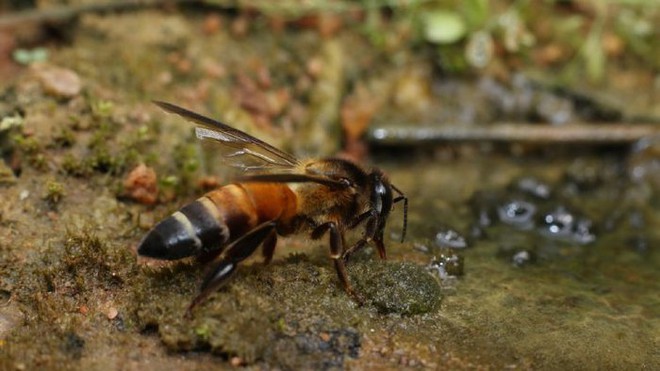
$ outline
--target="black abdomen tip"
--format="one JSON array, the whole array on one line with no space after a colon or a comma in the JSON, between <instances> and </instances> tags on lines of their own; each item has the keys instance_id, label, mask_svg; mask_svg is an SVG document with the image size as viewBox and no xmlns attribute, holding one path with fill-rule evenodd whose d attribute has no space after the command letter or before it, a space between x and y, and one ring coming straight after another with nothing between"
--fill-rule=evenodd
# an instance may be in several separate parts
<instances>
[{"instance_id":1,"label":"black abdomen tip","mask_svg":"<svg viewBox=\"0 0 660 371\"><path fill-rule=\"evenodd\" d=\"M144 256L160 259L173 260L191 256L197 254L201 247L201 243L197 237L192 235L178 219L173 215L163 220L159 223L147 234L138 247L138 254Z\"/></svg>"},{"instance_id":2,"label":"black abdomen tip","mask_svg":"<svg viewBox=\"0 0 660 371\"><path fill-rule=\"evenodd\" d=\"M165 250L164 241L161 235L154 228L144 237L140 244L138 248L138 254L144 256L156 258L160 258Z\"/></svg>"}]
</instances>

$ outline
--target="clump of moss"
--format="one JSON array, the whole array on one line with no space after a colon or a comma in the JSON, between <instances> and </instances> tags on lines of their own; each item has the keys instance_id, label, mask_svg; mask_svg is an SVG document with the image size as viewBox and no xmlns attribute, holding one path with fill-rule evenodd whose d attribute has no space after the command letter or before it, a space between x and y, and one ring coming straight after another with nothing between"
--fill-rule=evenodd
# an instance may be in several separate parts
<instances>
[{"instance_id":1,"label":"clump of moss","mask_svg":"<svg viewBox=\"0 0 660 371\"><path fill-rule=\"evenodd\" d=\"M79 334L80 324L76 326L68 325L63 328L52 322L21 327L21 331L16 331L3 347L3 355L0 360L0 370L19 370L40 368L45 369L56 369L81 358L85 352L86 340ZM27 348L25 344L31 344Z\"/></svg>"},{"instance_id":2,"label":"clump of moss","mask_svg":"<svg viewBox=\"0 0 660 371\"><path fill-rule=\"evenodd\" d=\"M89 176L93 171L88 162L77 158L73 154L65 154L61 163L61 167L64 173L72 176L81 177Z\"/></svg>"},{"instance_id":3,"label":"clump of moss","mask_svg":"<svg viewBox=\"0 0 660 371\"><path fill-rule=\"evenodd\" d=\"M137 154L135 150L120 151L120 154L115 154L111 152L107 145L99 145L94 147L91 153L83 158L79 159L72 154L68 154L64 155L61 165L62 170L67 174L78 177L83 177L88 176L95 172L117 175L122 173L137 162Z\"/></svg>"},{"instance_id":4,"label":"clump of moss","mask_svg":"<svg viewBox=\"0 0 660 371\"><path fill-rule=\"evenodd\" d=\"M29 155L34 155L42 150L42 145L35 137L22 135L14 135L13 140L19 149L25 153Z\"/></svg>"},{"instance_id":5,"label":"clump of moss","mask_svg":"<svg viewBox=\"0 0 660 371\"><path fill-rule=\"evenodd\" d=\"M323 369L330 367L342 367L345 359L357 357L361 343L361 334L353 327L360 322L360 315L364 314L345 294L337 284L334 271L328 265L316 266L305 255L296 255L265 267L258 263L241 267L235 278L223 289L212 295L194 310L191 320L184 319L185 310L197 291L197 281L204 273L197 265L179 264L156 271L147 271L146 277L135 286L136 322L145 333L155 330L167 348L173 351L202 350L225 356L236 357L245 365L260 360L286 368Z\"/></svg>"},{"instance_id":6,"label":"clump of moss","mask_svg":"<svg viewBox=\"0 0 660 371\"><path fill-rule=\"evenodd\" d=\"M145 334L156 331L165 346L172 351L185 351L200 350L240 359L241 363L248 364L260 360L286 368L301 369L343 368L346 359L358 358L362 339L360 328L373 314L370 305L382 313L394 313L412 315L430 312L438 306L441 291L437 282L424 268L411 263L360 261L352 262L349 266L352 280L359 292L367 298L368 306L360 307L343 291L331 266L324 255L314 262L306 255L296 254L265 267L258 263L243 265L234 279L223 289L211 295L206 302L195 308L191 320L184 319L186 308L197 292L197 282L204 273L197 264L179 264L156 271L147 270L144 279L135 280L134 295L136 322Z\"/></svg>"},{"instance_id":7,"label":"clump of moss","mask_svg":"<svg viewBox=\"0 0 660 371\"><path fill-rule=\"evenodd\" d=\"M46 186L45 192L42 198L47 201L50 205L54 206L58 204L65 195L64 186L63 184L56 181L52 179L47 181Z\"/></svg>"},{"instance_id":8,"label":"clump of moss","mask_svg":"<svg viewBox=\"0 0 660 371\"><path fill-rule=\"evenodd\" d=\"M44 169L46 166L46 157L43 151L43 145L35 137L18 134L19 135L14 135L12 139L16 147L20 152L24 154L30 164L36 168L40 169Z\"/></svg>"},{"instance_id":9,"label":"clump of moss","mask_svg":"<svg viewBox=\"0 0 660 371\"><path fill-rule=\"evenodd\" d=\"M373 306L381 313L385 314L394 313L404 315L414 315L427 313L436 309L440 303L441 295L441 289L438 283L424 268L410 262L384 262L377 264L373 262L357 262L348 266L356 288L360 294L364 295L368 304Z\"/></svg>"},{"instance_id":10,"label":"clump of moss","mask_svg":"<svg viewBox=\"0 0 660 371\"><path fill-rule=\"evenodd\" d=\"M26 267L22 275L22 282L18 294L22 302L34 307L33 311L39 319L47 321L60 318L62 312L75 312L83 305L93 299L92 295L97 289L108 290L115 288L123 284L125 276L135 267L128 251L124 249L112 250L106 243L93 233L84 231L68 231L63 242L54 244L42 254L43 261Z\"/></svg>"},{"instance_id":11,"label":"clump of moss","mask_svg":"<svg viewBox=\"0 0 660 371\"><path fill-rule=\"evenodd\" d=\"M173 265L157 269L149 268L140 269L138 277L133 280L132 291L133 297L132 301L135 305L134 311L137 326L143 331L160 328L162 324L172 324L182 321L186 308L196 291L196 279L199 275L200 267L193 264L175 263Z\"/></svg>"},{"instance_id":12,"label":"clump of moss","mask_svg":"<svg viewBox=\"0 0 660 371\"><path fill-rule=\"evenodd\" d=\"M194 310L192 320L185 319L186 308L197 292L197 278L204 272L196 265L177 264L174 267L148 272L141 284L135 287L135 296L137 323L142 330L156 329L165 346L170 350L177 351L206 350L216 354L226 354L239 357L248 362L253 362L262 357L273 339L279 316L272 302L253 294L250 289L236 280L226 289L212 295L210 299Z\"/></svg>"},{"instance_id":13,"label":"clump of moss","mask_svg":"<svg viewBox=\"0 0 660 371\"><path fill-rule=\"evenodd\" d=\"M47 272L52 278L54 286L61 285L74 288L74 293L88 292L91 285L98 285L106 287L112 287L120 284L124 281L118 273L133 264L127 251L110 251L107 244L94 234L87 231L68 233L63 244L63 258Z\"/></svg>"},{"instance_id":14,"label":"clump of moss","mask_svg":"<svg viewBox=\"0 0 660 371\"><path fill-rule=\"evenodd\" d=\"M8 185L13 184L16 182L16 178L14 173L10 167L6 165L4 161L0 158L0 186L3 185ZM0 214L0 221L1 219L1 212Z\"/></svg>"},{"instance_id":15,"label":"clump of moss","mask_svg":"<svg viewBox=\"0 0 660 371\"><path fill-rule=\"evenodd\" d=\"M89 102L92 114L95 118L100 119L110 117L113 113L114 108L114 104L110 101L105 100L101 100L91 101L91 98Z\"/></svg>"},{"instance_id":16,"label":"clump of moss","mask_svg":"<svg viewBox=\"0 0 660 371\"><path fill-rule=\"evenodd\" d=\"M94 148L92 153L86 160L90 168L96 171L115 175L120 174L126 169L126 158L120 155L112 154L107 146L103 145L99 145Z\"/></svg>"},{"instance_id":17,"label":"clump of moss","mask_svg":"<svg viewBox=\"0 0 660 371\"><path fill-rule=\"evenodd\" d=\"M25 369L32 369L36 367L55 368L85 356L86 348L86 337L88 332L80 330L85 323L95 322L95 331L109 331L109 326L105 316L86 316L88 310L98 309L100 296L115 290L111 297L116 298L124 292L118 288L125 282L125 277L135 277L135 264L128 249L116 249L91 231L84 229L68 231L64 239L45 248L39 261L15 265L17 272L11 280L12 296L16 298L16 305L23 307L21 311L26 317L25 323L11 333L3 350L5 355L0 362L0 369L8 365L12 368Z\"/></svg>"},{"instance_id":18,"label":"clump of moss","mask_svg":"<svg viewBox=\"0 0 660 371\"><path fill-rule=\"evenodd\" d=\"M178 182L176 188L177 194L184 194L188 191L196 189L195 184L200 175L201 162L200 164L201 153L197 144L195 141L190 140L190 141L179 144L175 146L173 154L177 171Z\"/></svg>"},{"instance_id":19,"label":"clump of moss","mask_svg":"<svg viewBox=\"0 0 660 371\"><path fill-rule=\"evenodd\" d=\"M65 148L70 147L76 143L76 138L74 132L69 128L65 127L60 129L58 133L57 132L53 138L54 146Z\"/></svg>"}]
</instances>

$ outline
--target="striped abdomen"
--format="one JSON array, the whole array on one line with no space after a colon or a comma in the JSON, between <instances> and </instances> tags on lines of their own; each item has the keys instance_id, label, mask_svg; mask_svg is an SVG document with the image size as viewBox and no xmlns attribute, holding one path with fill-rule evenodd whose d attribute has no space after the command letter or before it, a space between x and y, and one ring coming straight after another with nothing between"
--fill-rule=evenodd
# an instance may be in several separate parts
<instances>
[{"instance_id":1,"label":"striped abdomen","mask_svg":"<svg viewBox=\"0 0 660 371\"><path fill-rule=\"evenodd\" d=\"M154 258L170 260L210 253L220 253L225 246L245 234L258 225L267 221L276 220L280 223L288 224L295 216L297 205L296 196L286 184L246 183L227 185L208 193L199 199L185 206L159 223L147 234L138 247L138 254Z\"/></svg>"}]
</instances>

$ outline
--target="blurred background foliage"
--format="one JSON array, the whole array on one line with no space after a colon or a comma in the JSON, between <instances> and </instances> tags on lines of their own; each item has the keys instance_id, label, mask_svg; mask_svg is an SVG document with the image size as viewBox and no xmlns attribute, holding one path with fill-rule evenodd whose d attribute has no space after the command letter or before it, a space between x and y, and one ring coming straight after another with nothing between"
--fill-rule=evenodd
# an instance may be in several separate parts
<instances>
[{"instance_id":1,"label":"blurred background foliage","mask_svg":"<svg viewBox=\"0 0 660 371\"><path fill-rule=\"evenodd\" d=\"M635 64L651 69L660 68L660 48L653 47L659 36L660 2L656 0L606 0L602 1L584 0L530 0L508 1L468 0L407 0L319 1L289 0L274 2L262 0L238 1L208 0L207 3L219 6L255 9L268 16L296 19L313 14L346 14L365 12L364 19L355 19L363 33L376 45L387 48L392 38L407 37L413 48L429 43L436 52L437 63L443 70L453 73L471 73L495 64L502 63L509 67L517 67L524 63L532 66L558 68L561 78L572 79L586 75L593 84L606 78L607 64L617 60L626 64Z\"/></svg>"}]
</instances>

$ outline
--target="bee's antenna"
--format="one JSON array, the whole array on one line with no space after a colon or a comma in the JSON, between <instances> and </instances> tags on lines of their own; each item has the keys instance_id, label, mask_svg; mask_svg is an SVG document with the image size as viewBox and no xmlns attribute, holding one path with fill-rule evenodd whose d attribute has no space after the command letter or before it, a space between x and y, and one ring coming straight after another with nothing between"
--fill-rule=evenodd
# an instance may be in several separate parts
<instances>
[{"instance_id":1,"label":"bee's antenna","mask_svg":"<svg viewBox=\"0 0 660 371\"><path fill-rule=\"evenodd\" d=\"M400 195L394 199L392 203L396 203L403 200L404 201L403 220L403 228L402 233L401 242L404 242L406 234L407 229L407 225L408 203L408 199L403 192L393 185L391 185L394 190Z\"/></svg>"}]
</instances>

